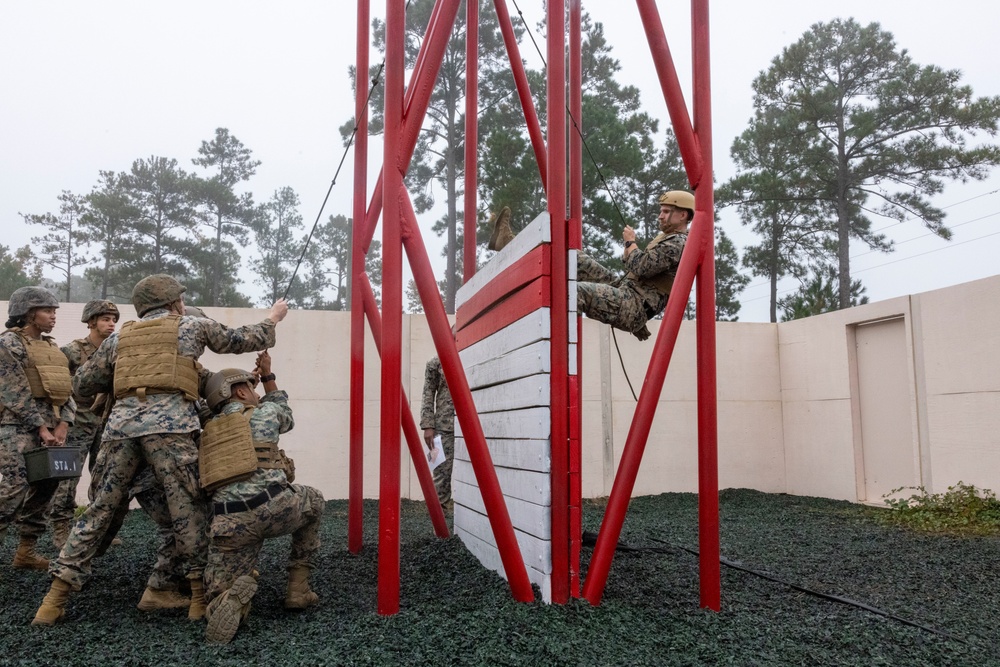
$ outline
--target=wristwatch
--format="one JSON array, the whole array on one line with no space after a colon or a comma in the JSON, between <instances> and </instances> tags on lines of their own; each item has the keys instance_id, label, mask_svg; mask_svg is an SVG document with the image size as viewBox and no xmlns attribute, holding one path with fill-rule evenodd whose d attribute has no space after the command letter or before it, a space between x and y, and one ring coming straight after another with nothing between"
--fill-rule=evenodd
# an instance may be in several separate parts
<instances>
[{"instance_id":1,"label":"wristwatch","mask_svg":"<svg viewBox=\"0 0 1000 667\"><path fill-rule=\"evenodd\" d=\"M276 379L276 374L272 373L260 376L260 380L262 383L269 382L274 382Z\"/></svg>"},{"instance_id":2,"label":"wristwatch","mask_svg":"<svg viewBox=\"0 0 1000 667\"><path fill-rule=\"evenodd\" d=\"M631 241L626 241L624 244L624 248L628 248L633 245L636 245L636 242L633 240L629 240Z\"/></svg>"}]
</instances>

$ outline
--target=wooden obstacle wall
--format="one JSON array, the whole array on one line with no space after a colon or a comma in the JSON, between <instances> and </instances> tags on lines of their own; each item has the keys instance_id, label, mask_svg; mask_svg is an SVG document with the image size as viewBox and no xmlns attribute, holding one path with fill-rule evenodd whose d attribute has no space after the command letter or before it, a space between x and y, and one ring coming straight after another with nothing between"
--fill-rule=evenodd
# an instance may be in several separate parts
<instances>
[{"instance_id":1,"label":"wooden obstacle wall","mask_svg":"<svg viewBox=\"0 0 1000 667\"><path fill-rule=\"evenodd\" d=\"M541 214L460 289L456 298L456 342L531 583L538 585L544 601L551 601L552 575L566 577L567 573L553 573L552 542L552 494L550 382L551 378L550 275L551 255L549 214ZM454 530L469 550L487 567L503 575L503 568L457 419L453 478ZM577 374L575 280L570 285L570 375ZM571 252L571 277L575 279L575 252Z\"/></svg>"}]
</instances>

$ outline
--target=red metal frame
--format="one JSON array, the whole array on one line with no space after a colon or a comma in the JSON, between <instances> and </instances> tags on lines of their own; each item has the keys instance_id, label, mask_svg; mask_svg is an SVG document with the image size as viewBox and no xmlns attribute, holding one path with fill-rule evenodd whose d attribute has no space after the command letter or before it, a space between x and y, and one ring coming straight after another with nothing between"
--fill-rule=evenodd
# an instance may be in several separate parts
<instances>
[{"instance_id":1,"label":"red metal frame","mask_svg":"<svg viewBox=\"0 0 1000 667\"><path fill-rule=\"evenodd\" d=\"M361 448L363 425L363 322L358 311L366 307L374 332L378 329L376 311L363 265L379 216L383 215L383 321L377 337L382 353L379 580L378 609L382 615L399 611L399 492L401 419L411 448L412 415L406 424L401 378L402 249L406 251L466 441L501 556L515 599L534 599L519 550L411 204L403 183L461 0L437 0L409 86L404 89L403 44L406 0L386 0L385 140L382 171L365 211L367 142L362 143L367 117L364 88L357 89L358 147L355 158L354 237L352 247L351 465L349 547L355 553L360 547ZM652 356L582 593L592 604L599 604L687 301L697 275L699 489L702 607L720 609L715 352L714 253L708 0L692 0L694 125L690 120L654 0L636 0L691 187L698 190L695 217ZM577 593L580 519L580 375L569 377L569 326L577 326L568 319L568 250L582 247L582 149L575 134L568 147L571 168L567 171L566 115L550 111L564 108L567 92L565 59L566 35L560 30L547 31L547 146L544 140L504 0L493 0L547 197L551 228L551 279L538 285L547 293L527 299L547 301L552 309L551 330L552 488L553 602L564 602ZM469 1L465 227L465 279L475 270L477 104L478 0ZM581 122L580 0L569 0L569 104L574 120ZM367 71L369 0L358 0L358 82ZM548 2L547 25L565 25L566 9L563 2ZM576 351L578 374L582 360L582 340Z\"/></svg>"}]
</instances>

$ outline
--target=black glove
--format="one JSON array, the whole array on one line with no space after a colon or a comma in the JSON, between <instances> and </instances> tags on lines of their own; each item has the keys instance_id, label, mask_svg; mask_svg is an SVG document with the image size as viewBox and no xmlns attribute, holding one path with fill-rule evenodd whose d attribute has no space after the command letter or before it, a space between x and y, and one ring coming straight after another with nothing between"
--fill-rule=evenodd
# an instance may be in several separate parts
<instances>
[{"instance_id":1,"label":"black glove","mask_svg":"<svg viewBox=\"0 0 1000 667\"><path fill-rule=\"evenodd\" d=\"M640 341L644 341L651 337L651 333L646 325L643 325L642 328L632 332L633 335Z\"/></svg>"}]
</instances>

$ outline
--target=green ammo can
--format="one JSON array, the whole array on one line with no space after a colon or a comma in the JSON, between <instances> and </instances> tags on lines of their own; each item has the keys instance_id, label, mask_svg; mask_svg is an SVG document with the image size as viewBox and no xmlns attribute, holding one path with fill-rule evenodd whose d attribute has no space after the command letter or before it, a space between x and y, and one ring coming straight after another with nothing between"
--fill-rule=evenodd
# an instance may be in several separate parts
<instances>
[{"instance_id":1,"label":"green ammo can","mask_svg":"<svg viewBox=\"0 0 1000 667\"><path fill-rule=\"evenodd\" d=\"M44 447L27 451L23 453L29 483L50 479L59 479L80 477L82 472L81 457L82 452L80 447L67 447Z\"/></svg>"}]
</instances>

